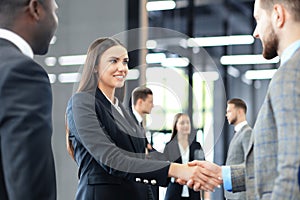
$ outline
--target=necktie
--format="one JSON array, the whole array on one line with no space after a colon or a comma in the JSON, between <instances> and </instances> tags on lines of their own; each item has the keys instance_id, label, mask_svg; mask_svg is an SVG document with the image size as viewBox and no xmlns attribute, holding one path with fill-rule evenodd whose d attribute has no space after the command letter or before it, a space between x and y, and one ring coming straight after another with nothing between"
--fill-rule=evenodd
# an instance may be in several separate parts
<instances>
[{"instance_id":1,"label":"necktie","mask_svg":"<svg viewBox=\"0 0 300 200\"><path fill-rule=\"evenodd\" d=\"M140 127L144 128L143 125L143 121L140 122Z\"/></svg>"}]
</instances>

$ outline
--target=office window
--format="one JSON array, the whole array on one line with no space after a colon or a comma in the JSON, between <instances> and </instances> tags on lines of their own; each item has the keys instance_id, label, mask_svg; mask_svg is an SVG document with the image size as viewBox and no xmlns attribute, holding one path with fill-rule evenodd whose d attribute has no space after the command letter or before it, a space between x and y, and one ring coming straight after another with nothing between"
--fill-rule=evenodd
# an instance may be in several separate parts
<instances>
[{"instance_id":1,"label":"office window","mask_svg":"<svg viewBox=\"0 0 300 200\"><path fill-rule=\"evenodd\" d=\"M151 115L147 115L147 129L152 133L152 137L148 132L148 139L153 142L155 148L159 150L163 150L165 143L169 141L174 117L176 113L182 112L187 113L188 105L188 77L186 73L186 68L164 68L160 67L152 67L147 69L146 73L147 85L154 93L154 107L152 110ZM212 132L213 109L213 81L204 81L202 76L198 73L194 73L193 78L193 119L194 128L197 129L197 141L203 144L207 135Z\"/></svg>"}]
</instances>

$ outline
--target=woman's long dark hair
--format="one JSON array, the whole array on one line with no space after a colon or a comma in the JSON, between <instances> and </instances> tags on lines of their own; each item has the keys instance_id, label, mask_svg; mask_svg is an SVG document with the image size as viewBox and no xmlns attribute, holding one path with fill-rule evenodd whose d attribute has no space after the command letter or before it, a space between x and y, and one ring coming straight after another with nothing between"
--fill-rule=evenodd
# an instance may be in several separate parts
<instances>
[{"instance_id":1,"label":"woman's long dark hair","mask_svg":"<svg viewBox=\"0 0 300 200\"><path fill-rule=\"evenodd\" d=\"M173 139L178 139L176 138L178 131L176 127L176 125L178 121L181 116L186 116L190 117L185 113L177 113L174 117L172 128L172 133L170 141L175 140ZM189 143L191 143L195 137L195 134L193 130L192 132L192 126L191 128L191 132L189 136Z\"/></svg>"},{"instance_id":2,"label":"woman's long dark hair","mask_svg":"<svg viewBox=\"0 0 300 200\"><path fill-rule=\"evenodd\" d=\"M88 48L86 60L84 66L82 70L81 79L78 87L77 92L86 92L91 93L93 96L98 86L98 72L97 74L98 69L97 68L100 61L102 55L105 51L114 46L122 46L125 48L123 44L118 40L110 37L107 37L103 38L99 38L94 41ZM67 119L65 119L66 131L66 144L67 150L70 156L74 159L74 149L71 141L69 138L69 128L67 123Z\"/></svg>"}]
</instances>

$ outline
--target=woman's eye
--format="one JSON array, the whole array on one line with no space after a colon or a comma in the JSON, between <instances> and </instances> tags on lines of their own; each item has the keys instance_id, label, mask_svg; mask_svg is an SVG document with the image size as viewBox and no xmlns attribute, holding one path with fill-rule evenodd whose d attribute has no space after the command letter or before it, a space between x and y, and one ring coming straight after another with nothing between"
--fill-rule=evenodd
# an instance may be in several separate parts
<instances>
[{"instance_id":1,"label":"woman's eye","mask_svg":"<svg viewBox=\"0 0 300 200\"><path fill-rule=\"evenodd\" d=\"M110 63L115 64L113 63L117 63L117 60L110 60Z\"/></svg>"}]
</instances>

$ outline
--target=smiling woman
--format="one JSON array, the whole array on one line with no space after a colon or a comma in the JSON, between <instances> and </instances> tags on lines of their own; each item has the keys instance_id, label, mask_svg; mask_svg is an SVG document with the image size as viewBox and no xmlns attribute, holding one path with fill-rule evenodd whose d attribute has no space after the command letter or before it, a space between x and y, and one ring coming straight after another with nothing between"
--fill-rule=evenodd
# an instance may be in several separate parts
<instances>
[{"instance_id":1,"label":"smiling woman","mask_svg":"<svg viewBox=\"0 0 300 200\"><path fill-rule=\"evenodd\" d=\"M69 101L66 113L67 125L67 145L68 151L77 163L79 170L79 182L76 199L108 199L112 200L129 199L146 199L153 194L149 188L150 185L155 185L166 186L168 182L168 177L176 177L186 181L193 180L201 185L204 189L211 190L222 182L215 173L205 172L205 175L213 177L210 181L202 180L204 174L201 167L163 161L147 160L145 154L145 134L115 96L115 89L123 86L128 70L128 56L126 48L117 40L112 38L99 38L90 47L88 51L86 60L77 92L73 95Z\"/></svg>"},{"instance_id":2,"label":"smiling woman","mask_svg":"<svg viewBox=\"0 0 300 200\"><path fill-rule=\"evenodd\" d=\"M124 84L125 78L128 73L128 57L127 50L122 46L113 46L103 53L99 64L95 69L95 72L97 72L99 78L98 87L108 95L108 97L112 102L114 99L114 88L119 88L123 86Z\"/></svg>"}]
</instances>

